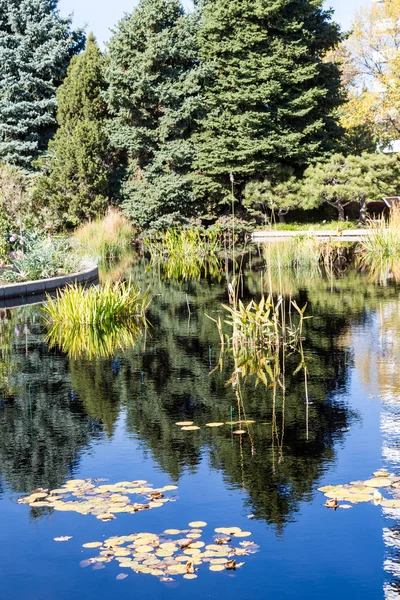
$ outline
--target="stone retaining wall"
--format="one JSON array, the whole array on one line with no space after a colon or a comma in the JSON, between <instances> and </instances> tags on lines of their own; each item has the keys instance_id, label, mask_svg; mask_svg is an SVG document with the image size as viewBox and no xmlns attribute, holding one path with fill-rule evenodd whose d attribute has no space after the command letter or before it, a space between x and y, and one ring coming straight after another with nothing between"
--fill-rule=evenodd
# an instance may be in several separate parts
<instances>
[{"instance_id":1,"label":"stone retaining wall","mask_svg":"<svg viewBox=\"0 0 400 600\"><path fill-rule=\"evenodd\" d=\"M5 285L0 287L0 304L6 300L21 298L22 300L28 296L41 295L54 293L58 289L70 284L78 283L91 282L98 279L98 267L94 266L82 272L52 278Z\"/></svg>"}]
</instances>

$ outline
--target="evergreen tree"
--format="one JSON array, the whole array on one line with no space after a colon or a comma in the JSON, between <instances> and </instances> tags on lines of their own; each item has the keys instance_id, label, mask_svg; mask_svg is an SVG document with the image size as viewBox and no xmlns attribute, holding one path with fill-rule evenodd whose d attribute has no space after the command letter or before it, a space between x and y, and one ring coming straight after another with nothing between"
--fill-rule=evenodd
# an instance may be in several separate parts
<instances>
[{"instance_id":1,"label":"evergreen tree","mask_svg":"<svg viewBox=\"0 0 400 600\"><path fill-rule=\"evenodd\" d=\"M103 74L103 58L94 36L90 35L84 52L72 59L66 78L57 93L58 108L57 117L59 128L54 139L50 142L48 156L41 161L45 174L38 182L36 194L44 200L46 199L54 212L60 214L62 221L69 220L73 225L105 211L108 202L109 188L109 176L111 165L111 155L105 130L106 106L102 96L105 85Z\"/></svg>"},{"instance_id":2,"label":"evergreen tree","mask_svg":"<svg viewBox=\"0 0 400 600\"><path fill-rule=\"evenodd\" d=\"M207 115L201 125L201 132L196 136L197 162L197 188L206 197L218 202L229 201L229 173L233 174L237 198L241 200L243 190L248 181L269 178L276 169L293 168L297 176L313 160L331 151L340 132L331 112L341 102L339 69L335 63L323 61L324 55L340 38L338 26L330 21L330 13L322 10L322 0L203 0L203 19L200 34L200 57L205 66L213 70L205 86L204 92Z\"/></svg>"},{"instance_id":3,"label":"evergreen tree","mask_svg":"<svg viewBox=\"0 0 400 600\"><path fill-rule=\"evenodd\" d=\"M55 132L56 98L56 90L63 81L71 57L83 47L84 37L82 31L71 31L71 18L62 18L57 8L57 0L0 0L0 161L31 169L32 163L46 148L49 140Z\"/></svg>"},{"instance_id":4,"label":"evergreen tree","mask_svg":"<svg viewBox=\"0 0 400 600\"><path fill-rule=\"evenodd\" d=\"M397 196L400 191L400 161L398 155L381 153L375 154L364 153L360 156L336 154L332 155L328 161L309 166L305 172L301 194L307 201L321 204L325 202L337 209L339 220L345 220L345 208L352 203L358 203L360 207L360 222L366 221L366 202L381 201L383 196Z\"/></svg>"},{"instance_id":5,"label":"evergreen tree","mask_svg":"<svg viewBox=\"0 0 400 600\"><path fill-rule=\"evenodd\" d=\"M119 24L109 46L109 59L106 77L109 86L106 98L111 116L110 134L113 146L124 155L126 170L122 188L123 210L141 226L163 227L183 220L193 212L194 202L191 180L191 168L194 152L190 138L195 119L201 107L199 91L199 68L196 58L197 15L185 15L179 0L141 0L132 15L125 17Z\"/></svg>"}]
</instances>

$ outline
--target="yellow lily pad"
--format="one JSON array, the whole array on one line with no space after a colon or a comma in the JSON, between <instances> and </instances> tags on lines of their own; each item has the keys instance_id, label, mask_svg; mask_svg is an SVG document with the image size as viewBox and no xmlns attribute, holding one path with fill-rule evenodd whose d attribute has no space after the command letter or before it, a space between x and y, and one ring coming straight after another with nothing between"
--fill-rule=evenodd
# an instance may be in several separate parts
<instances>
[{"instance_id":1,"label":"yellow lily pad","mask_svg":"<svg viewBox=\"0 0 400 600\"><path fill-rule=\"evenodd\" d=\"M102 543L100 542L88 542L83 544L82 547L87 548L97 548L102 546Z\"/></svg>"},{"instance_id":2,"label":"yellow lily pad","mask_svg":"<svg viewBox=\"0 0 400 600\"><path fill-rule=\"evenodd\" d=\"M224 425L226 423L222 422L214 422L210 423L207 423L206 426L209 427L219 427Z\"/></svg>"},{"instance_id":3,"label":"yellow lily pad","mask_svg":"<svg viewBox=\"0 0 400 600\"><path fill-rule=\"evenodd\" d=\"M209 568L210 571L223 571L225 570L225 566L221 564L211 564Z\"/></svg>"},{"instance_id":4,"label":"yellow lily pad","mask_svg":"<svg viewBox=\"0 0 400 600\"><path fill-rule=\"evenodd\" d=\"M191 425L192 426L187 426L181 427L181 430L184 431L188 431L199 430L200 428L199 426Z\"/></svg>"},{"instance_id":5,"label":"yellow lily pad","mask_svg":"<svg viewBox=\"0 0 400 600\"><path fill-rule=\"evenodd\" d=\"M179 422L175 423L175 425L180 426L189 426L193 425L193 421L181 421L183 422Z\"/></svg>"},{"instance_id":6,"label":"yellow lily pad","mask_svg":"<svg viewBox=\"0 0 400 600\"><path fill-rule=\"evenodd\" d=\"M365 486L372 487L387 487L391 485L391 483L390 479L383 477L375 477L375 478L364 481Z\"/></svg>"},{"instance_id":7,"label":"yellow lily pad","mask_svg":"<svg viewBox=\"0 0 400 600\"><path fill-rule=\"evenodd\" d=\"M189 527L196 528L204 527L208 524L206 522L202 521L194 521L189 523Z\"/></svg>"}]
</instances>

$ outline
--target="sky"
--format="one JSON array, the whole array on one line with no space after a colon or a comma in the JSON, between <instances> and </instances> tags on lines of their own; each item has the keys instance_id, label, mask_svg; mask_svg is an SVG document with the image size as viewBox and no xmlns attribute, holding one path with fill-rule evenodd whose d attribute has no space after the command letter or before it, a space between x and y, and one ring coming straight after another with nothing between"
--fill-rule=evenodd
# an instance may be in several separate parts
<instances>
[{"instance_id":1,"label":"sky","mask_svg":"<svg viewBox=\"0 0 400 600\"><path fill-rule=\"evenodd\" d=\"M63 15L74 13L74 24L77 26L87 26L87 31L93 31L97 38L99 43L103 44L110 38L110 30L120 19L124 13L131 12L138 0L59 0L59 7ZM326 7L332 7L335 11L335 20L339 22L344 30L350 29L352 17L356 9L363 5L368 4L371 0L326 0ZM191 0L183 0L183 4L189 9L191 5Z\"/></svg>"}]
</instances>

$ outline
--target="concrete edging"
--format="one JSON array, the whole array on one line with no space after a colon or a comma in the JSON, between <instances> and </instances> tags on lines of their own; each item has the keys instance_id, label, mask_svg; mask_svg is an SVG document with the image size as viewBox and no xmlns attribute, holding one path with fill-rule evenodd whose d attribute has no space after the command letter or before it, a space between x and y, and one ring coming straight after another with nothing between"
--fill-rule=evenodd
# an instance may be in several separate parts
<instances>
[{"instance_id":1,"label":"concrete edging","mask_svg":"<svg viewBox=\"0 0 400 600\"><path fill-rule=\"evenodd\" d=\"M66 286L70 284L88 282L98 279L98 266L96 265L84 271L68 275L64 275L52 278L5 285L6 286L0 286L0 301L12 298L31 296L37 294L42 294L54 292L58 289Z\"/></svg>"}]
</instances>

